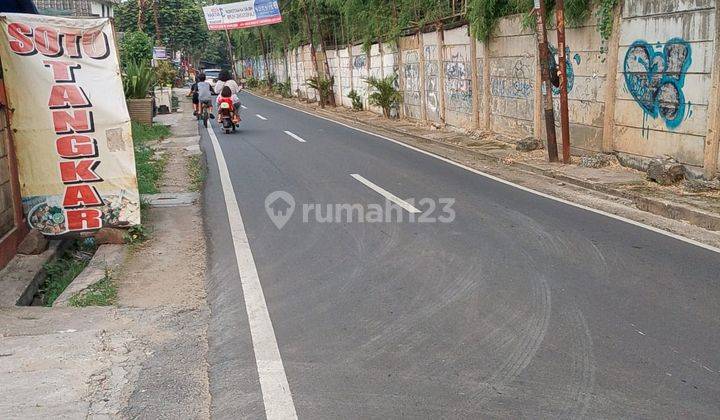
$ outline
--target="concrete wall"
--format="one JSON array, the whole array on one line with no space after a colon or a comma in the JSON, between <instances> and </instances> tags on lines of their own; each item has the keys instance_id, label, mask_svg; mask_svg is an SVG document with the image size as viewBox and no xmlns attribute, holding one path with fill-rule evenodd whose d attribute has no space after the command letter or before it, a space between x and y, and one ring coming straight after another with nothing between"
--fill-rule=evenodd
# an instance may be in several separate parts
<instances>
[{"instance_id":1,"label":"concrete wall","mask_svg":"<svg viewBox=\"0 0 720 420\"><path fill-rule=\"evenodd\" d=\"M720 76L712 71L719 66L716 0L682 0L671 2L656 0L625 0L616 11L616 22L611 40L601 40L593 17L582 27L568 28L566 45L569 92L569 112L572 152L577 155L598 152L620 152L647 158L669 155L688 165L716 170L720 155L717 132L720 128ZM367 52L359 45L327 52L331 75L335 78L336 103L351 107L348 95L352 88L363 97L365 108L380 114L380 109L368 107L365 77L383 77L395 73L404 98L400 112L403 117L421 122L444 124L464 129L490 130L511 140L527 136L546 137L542 113L543 87L540 81L536 36L532 30L522 26L522 16L511 16L500 20L489 42L472 41L466 26L403 37L396 44L372 45ZM305 80L313 74L309 45L288 53L287 58L294 94L315 99L315 91L306 87ZM552 50L557 54L556 32L551 23L548 35ZM559 128L559 92L554 92L556 124ZM279 59L274 71L282 67Z\"/></svg>"},{"instance_id":2,"label":"concrete wall","mask_svg":"<svg viewBox=\"0 0 720 420\"><path fill-rule=\"evenodd\" d=\"M607 55L602 49L603 42L595 24L576 28L568 28L566 32L566 62L568 78L569 116L573 153L580 154L588 152L600 151L602 147L606 93L605 89L608 70ZM548 31L548 39L553 53L558 61L557 40L557 32L554 28ZM553 89L557 132L560 136L559 89ZM544 122L541 118L541 137L545 139L545 131ZM594 18L588 21L594 23Z\"/></svg>"},{"instance_id":3,"label":"concrete wall","mask_svg":"<svg viewBox=\"0 0 720 420\"><path fill-rule=\"evenodd\" d=\"M418 37L413 36L402 38L399 42L399 53L402 57L402 67L400 70L401 85L403 86L403 110L405 117L418 120L422 118L421 106L423 108L422 93L420 75L420 55Z\"/></svg>"},{"instance_id":4,"label":"concrete wall","mask_svg":"<svg viewBox=\"0 0 720 420\"><path fill-rule=\"evenodd\" d=\"M497 29L487 45L490 83L490 127L492 131L514 137L530 136L534 134L535 128L536 64L536 55L537 47L535 35L530 29L523 29L521 24L522 16L516 16L500 20Z\"/></svg>"},{"instance_id":5,"label":"concrete wall","mask_svg":"<svg viewBox=\"0 0 720 420\"><path fill-rule=\"evenodd\" d=\"M614 149L634 155L649 157L666 154L671 155L684 163L696 166L703 166L704 144L708 126L708 107L711 96L711 82L714 59L716 23L716 0L645 1L633 0L626 2L622 12L619 40L616 99L614 118ZM647 62L653 63L652 68L648 68Z\"/></svg>"},{"instance_id":6,"label":"concrete wall","mask_svg":"<svg viewBox=\"0 0 720 420\"><path fill-rule=\"evenodd\" d=\"M444 71L443 83L444 90L445 122L453 126L467 128L473 128L473 74L473 66L471 54L471 39L467 27L462 27L443 32L444 36L442 52Z\"/></svg>"}]
</instances>

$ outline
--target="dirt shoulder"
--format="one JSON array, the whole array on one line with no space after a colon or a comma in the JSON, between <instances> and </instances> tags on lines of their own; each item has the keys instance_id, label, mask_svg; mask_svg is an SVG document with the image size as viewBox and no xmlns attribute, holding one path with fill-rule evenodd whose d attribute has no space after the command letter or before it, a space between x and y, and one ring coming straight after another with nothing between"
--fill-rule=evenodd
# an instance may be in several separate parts
<instances>
[{"instance_id":1,"label":"dirt shoulder","mask_svg":"<svg viewBox=\"0 0 720 420\"><path fill-rule=\"evenodd\" d=\"M0 308L0 381L7 392L0 392L0 418L209 418L210 399L207 368L207 332L209 315L204 284L206 263L205 242L200 203L196 198L178 207L150 207L143 222L149 238L146 242L131 246L127 257L119 269L109 274L117 289L117 304L105 307L14 307ZM165 162L165 171L159 184L160 192L185 192L198 188L197 168L193 168L190 161L203 162L190 156L200 152L188 152L189 143L199 143L197 127L188 103L181 97L184 112L161 117L159 122L172 126L172 137L152 145Z\"/></svg>"}]
</instances>

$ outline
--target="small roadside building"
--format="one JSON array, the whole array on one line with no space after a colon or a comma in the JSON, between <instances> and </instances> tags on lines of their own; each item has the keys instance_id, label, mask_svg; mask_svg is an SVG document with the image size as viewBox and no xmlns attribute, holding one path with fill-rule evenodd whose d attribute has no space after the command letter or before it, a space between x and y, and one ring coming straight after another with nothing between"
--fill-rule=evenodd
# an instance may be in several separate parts
<instances>
[{"instance_id":1,"label":"small roadside building","mask_svg":"<svg viewBox=\"0 0 720 420\"><path fill-rule=\"evenodd\" d=\"M28 226L24 218L21 200L17 163L12 134L9 125L12 111L7 108L6 87L0 70L0 268L4 267L14 256L19 244L27 234ZM0 12L24 13L37 14L37 9L31 0L7 0L0 2Z\"/></svg>"}]
</instances>

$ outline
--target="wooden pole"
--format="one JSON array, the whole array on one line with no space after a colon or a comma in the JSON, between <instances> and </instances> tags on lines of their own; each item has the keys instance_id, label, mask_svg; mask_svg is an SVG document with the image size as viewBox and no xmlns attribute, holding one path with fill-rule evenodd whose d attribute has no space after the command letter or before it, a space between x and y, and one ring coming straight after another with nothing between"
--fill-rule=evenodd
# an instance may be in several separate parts
<instances>
[{"instance_id":1,"label":"wooden pole","mask_svg":"<svg viewBox=\"0 0 720 420\"><path fill-rule=\"evenodd\" d=\"M545 7L544 0L535 0L535 11L537 23L537 33L542 80L545 86L544 114L548 148L548 158L550 162L558 162L558 153L555 127L552 85L550 81L550 70L548 61L549 57L549 52L546 28L545 15Z\"/></svg>"},{"instance_id":2,"label":"wooden pole","mask_svg":"<svg viewBox=\"0 0 720 420\"><path fill-rule=\"evenodd\" d=\"M567 164L570 163L570 144L569 121L568 96L567 71L567 64L565 32L564 0L556 0L557 37L558 41L558 55L560 79L560 118L562 138L562 145L563 163Z\"/></svg>"}]
</instances>

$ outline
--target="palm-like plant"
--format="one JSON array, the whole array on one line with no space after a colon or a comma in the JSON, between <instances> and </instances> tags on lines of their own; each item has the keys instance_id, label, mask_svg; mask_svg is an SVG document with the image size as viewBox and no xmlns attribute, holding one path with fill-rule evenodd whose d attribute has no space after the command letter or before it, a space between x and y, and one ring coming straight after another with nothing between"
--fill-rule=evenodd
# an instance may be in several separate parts
<instances>
[{"instance_id":1,"label":"palm-like plant","mask_svg":"<svg viewBox=\"0 0 720 420\"><path fill-rule=\"evenodd\" d=\"M321 76L316 76L306 80L306 85L311 88L317 90L319 97L319 101L321 108L324 108L326 103L329 98L331 87L331 80Z\"/></svg>"},{"instance_id":2,"label":"palm-like plant","mask_svg":"<svg viewBox=\"0 0 720 420\"><path fill-rule=\"evenodd\" d=\"M397 106L402 100L402 95L396 87L397 75L392 75L384 78L369 77L365 79L366 82L372 91L368 97L368 101L372 105L381 107L383 111L383 115L387 118L389 118L391 108Z\"/></svg>"},{"instance_id":3,"label":"palm-like plant","mask_svg":"<svg viewBox=\"0 0 720 420\"><path fill-rule=\"evenodd\" d=\"M155 74L149 63L144 61L138 62L132 61L126 65L124 70L123 85L126 99L143 99L147 97L150 90L155 86L156 80Z\"/></svg>"}]
</instances>

